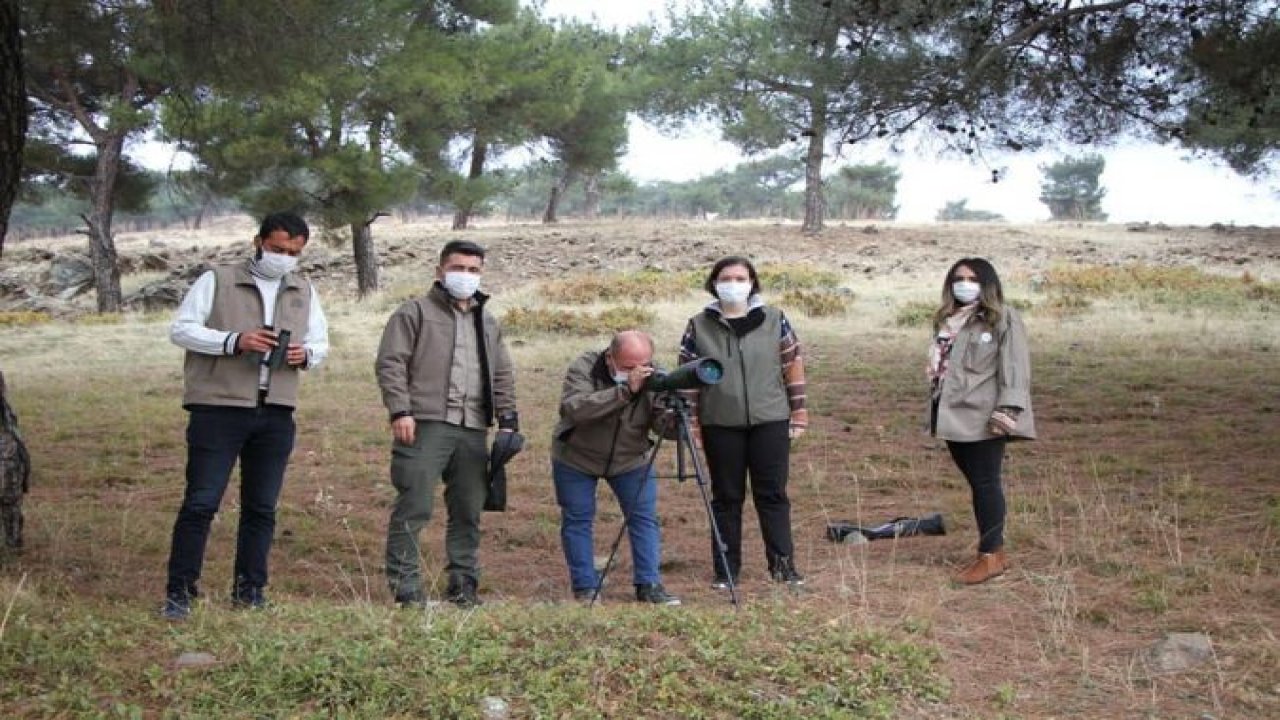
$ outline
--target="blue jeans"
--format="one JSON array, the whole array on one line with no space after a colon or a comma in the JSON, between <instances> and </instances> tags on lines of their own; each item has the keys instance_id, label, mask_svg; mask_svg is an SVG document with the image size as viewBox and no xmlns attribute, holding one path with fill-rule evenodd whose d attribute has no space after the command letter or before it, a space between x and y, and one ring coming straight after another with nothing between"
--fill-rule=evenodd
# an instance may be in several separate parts
<instances>
[{"instance_id":1,"label":"blue jeans","mask_svg":"<svg viewBox=\"0 0 1280 720\"><path fill-rule=\"evenodd\" d=\"M268 556L273 538L276 510L288 460L294 445L295 425L291 408L270 405L256 408L197 406L191 408L187 434L188 449L185 496L174 525L168 568L167 592L171 595L196 597L211 523L218 510L237 458L241 465L240 510L234 568L236 590L265 587L268 579Z\"/></svg>"},{"instance_id":2,"label":"blue jeans","mask_svg":"<svg viewBox=\"0 0 1280 720\"><path fill-rule=\"evenodd\" d=\"M573 590L594 589L599 583L599 576L594 565L594 548L593 525L596 512L596 494L598 478L554 460L552 466L557 501L561 508L561 540ZM657 479L650 466L643 465L634 470L606 479L618 501L626 519L632 557L634 585L660 583L660 532L656 513L657 495Z\"/></svg>"}]
</instances>

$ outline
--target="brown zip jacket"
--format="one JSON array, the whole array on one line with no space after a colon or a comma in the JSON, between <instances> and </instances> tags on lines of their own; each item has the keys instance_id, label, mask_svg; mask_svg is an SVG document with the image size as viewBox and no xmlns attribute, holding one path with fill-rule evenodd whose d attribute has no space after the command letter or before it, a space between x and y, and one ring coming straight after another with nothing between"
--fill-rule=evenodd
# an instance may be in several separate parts
<instances>
[{"instance_id":1,"label":"brown zip jacket","mask_svg":"<svg viewBox=\"0 0 1280 720\"><path fill-rule=\"evenodd\" d=\"M405 302L390 317L384 329L375 363L375 370L383 401L392 419L409 415L419 420L445 420L456 323L451 296L436 282L426 295ZM518 430L513 366L497 319L484 308L489 296L477 292L474 298L475 306L467 316L478 323L477 337L483 338L479 353L484 383L485 414L489 426L496 420L500 428Z\"/></svg>"},{"instance_id":2,"label":"brown zip jacket","mask_svg":"<svg viewBox=\"0 0 1280 720\"><path fill-rule=\"evenodd\" d=\"M551 459L568 465L581 472L599 477L612 477L635 469L646 463L653 444L650 438L650 431L663 415L661 410L655 411L653 393L647 392L633 395L627 386L615 383L609 375L602 351L589 351L578 357L568 368L563 383L558 423L554 431Z\"/></svg>"}]
</instances>

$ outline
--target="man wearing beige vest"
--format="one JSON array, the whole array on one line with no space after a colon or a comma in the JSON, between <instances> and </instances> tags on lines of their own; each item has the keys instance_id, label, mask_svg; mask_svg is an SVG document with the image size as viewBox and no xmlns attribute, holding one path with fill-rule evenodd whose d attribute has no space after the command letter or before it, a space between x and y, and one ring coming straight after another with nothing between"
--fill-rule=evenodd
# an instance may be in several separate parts
<instances>
[{"instance_id":1,"label":"man wearing beige vest","mask_svg":"<svg viewBox=\"0 0 1280 720\"><path fill-rule=\"evenodd\" d=\"M174 525L163 616L173 620L187 619L196 596L210 527L238 458L241 472L240 509L231 600L236 607L265 607L269 554L274 532L276 509L295 435L293 412L297 402L300 371L320 366L328 352L327 323L314 287L294 272L310 234L306 221L291 212L267 215L253 241L254 256L241 263L216 267L200 276L188 291L171 326L171 341L185 349L183 407L189 411L186 492Z\"/></svg>"},{"instance_id":2,"label":"man wearing beige vest","mask_svg":"<svg viewBox=\"0 0 1280 720\"><path fill-rule=\"evenodd\" d=\"M447 518L445 539L448 579L444 597L463 608L478 605L478 552L481 517L486 496L487 430L496 421L500 432L518 432L513 367L497 320L486 307L488 296L478 290L484 265L485 250L474 242L458 240L448 242L441 251L434 283L425 295L405 302L389 318L380 342L375 368L384 404L388 411L393 442L390 474L397 496L389 521L385 572L396 603L404 607L424 606L419 537L431 515L436 484L443 481Z\"/></svg>"}]
</instances>

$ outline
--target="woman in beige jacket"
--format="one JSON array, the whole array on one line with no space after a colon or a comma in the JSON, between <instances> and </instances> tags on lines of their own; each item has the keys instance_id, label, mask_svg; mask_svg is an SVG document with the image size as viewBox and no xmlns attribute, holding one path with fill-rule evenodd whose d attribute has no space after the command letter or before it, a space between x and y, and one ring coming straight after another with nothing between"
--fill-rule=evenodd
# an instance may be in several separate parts
<instances>
[{"instance_id":1,"label":"woman in beige jacket","mask_svg":"<svg viewBox=\"0 0 1280 720\"><path fill-rule=\"evenodd\" d=\"M931 383L931 432L946 442L953 459L969 483L979 532L978 555L954 577L957 583L976 585L1004 573L1009 564L1004 548L1003 535L1006 507L1001 480L1001 468L1006 442L1011 439L1035 439L1035 429L1030 397L1030 359L1025 329L1017 312L1005 304L1000 280L992 264L980 258L966 258L956 262L948 272L942 290L942 303L934 318L934 341L929 355L928 376Z\"/></svg>"}]
</instances>

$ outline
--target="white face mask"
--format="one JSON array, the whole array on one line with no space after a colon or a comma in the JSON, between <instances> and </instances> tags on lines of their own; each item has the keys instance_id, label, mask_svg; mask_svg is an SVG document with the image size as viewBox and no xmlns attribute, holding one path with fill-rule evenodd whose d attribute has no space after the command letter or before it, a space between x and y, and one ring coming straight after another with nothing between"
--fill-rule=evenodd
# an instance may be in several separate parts
<instances>
[{"instance_id":1,"label":"white face mask","mask_svg":"<svg viewBox=\"0 0 1280 720\"><path fill-rule=\"evenodd\" d=\"M256 262L256 267L259 273L266 278L275 279L282 277L287 273L293 271L297 268L298 258L293 256L266 251L262 251Z\"/></svg>"},{"instance_id":2,"label":"white face mask","mask_svg":"<svg viewBox=\"0 0 1280 720\"><path fill-rule=\"evenodd\" d=\"M981 286L978 282L962 281L952 282L952 291L953 295L957 301L963 304L968 304L973 302L978 299L981 291Z\"/></svg>"},{"instance_id":3,"label":"white face mask","mask_svg":"<svg viewBox=\"0 0 1280 720\"><path fill-rule=\"evenodd\" d=\"M746 303L750 295L752 284L747 282L730 281L732 282L720 282L715 285L716 294L722 303L736 305L740 305Z\"/></svg>"},{"instance_id":4,"label":"white face mask","mask_svg":"<svg viewBox=\"0 0 1280 720\"><path fill-rule=\"evenodd\" d=\"M479 273L461 272L445 272L442 284L452 297L459 300L471 298L479 288L481 279Z\"/></svg>"}]
</instances>

